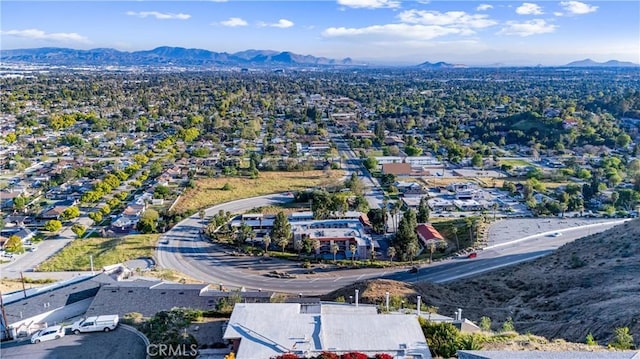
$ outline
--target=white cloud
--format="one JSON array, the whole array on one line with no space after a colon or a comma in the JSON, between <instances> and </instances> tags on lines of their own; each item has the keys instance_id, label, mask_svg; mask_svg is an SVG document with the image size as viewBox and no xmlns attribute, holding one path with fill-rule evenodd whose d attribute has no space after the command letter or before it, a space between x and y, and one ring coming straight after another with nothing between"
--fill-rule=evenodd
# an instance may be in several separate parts
<instances>
[{"instance_id":1,"label":"white cloud","mask_svg":"<svg viewBox=\"0 0 640 359\"><path fill-rule=\"evenodd\" d=\"M516 13L522 15L539 15L543 14L542 8L538 5L533 3L523 3L522 5L516 8Z\"/></svg>"},{"instance_id":2,"label":"white cloud","mask_svg":"<svg viewBox=\"0 0 640 359\"><path fill-rule=\"evenodd\" d=\"M376 25L360 28L332 27L323 31L322 35L326 37L337 38L358 38L369 37L376 41L393 39L412 40L428 40L447 35L454 34L459 34L468 35L473 33L472 31L463 29L433 25L390 24L384 25Z\"/></svg>"},{"instance_id":3,"label":"white cloud","mask_svg":"<svg viewBox=\"0 0 640 359\"><path fill-rule=\"evenodd\" d=\"M457 28L483 28L495 25L498 23L487 16L489 15L481 14L468 14L462 11L451 11L443 13L436 11L414 10L407 10L399 14L398 17L404 23L428 25L450 26Z\"/></svg>"},{"instance_id":4,"label":"white cloud","mask_svg":"<svg viewBox=\"0 0 640 359\"><path fill-rule=\"evenodd\" d=\"M150 17L154 17L159 20L166 20L170 19L185 20L189 19L192 15L180 13L176 14L172 13L163 13L155 11L144 11L140 12L128 11L126 15L139 17L142 18Z\"/></svg>"},{"instance_id":5,"label":"white cloud","mask_svg":"<svg viewBox=\"0 0 640 359\"><path fill-rule=\"evenodd\" d=\"M268 27L285 28L289 28L294 26L294 24L292 21L285 19L281 19L277 21L279 22L273 23L268 23L262 22L258 23L258 26L263 27Z\"/></svg>"},{"instance_id":6,"label":"white cloud","mask_svg":"<svg viewBox=\"0 0 640 359\"><path fill-rule=\"evenodd\" d=\"M493 8L493 5L487 4L481 4L475 9L478 11L485 11Z\"/></svg>"},{"instance_id":7,"label":"white cloud","mask_svg":"<svg viewBox=\"0 0 640 359\"><path fill-rule=\"evenodd\" d=\"M229 27L235 27L246 26L249 24L244 19L237 17L232 17L227 20L223 21L220 22L221 25Z\"/></svg>"},{"instance_id":8,"label":"white cloud","mask_svg":"<svg viewBox=\"0 0 640 359\"><path fill-rule=\"evenodd\" d=\"M594 12L598 9L598 6L593 6L582 2L576 1L564 1L560 2L560 6L562 6L567 13L575 15L580 15L589 13Z\"/></svg>"},{"instance_id":9,"label":"white cloud","mask_svg":"<svg viewBox=\"0 0 640 359\"><path fill-rule=\"evenodd\" d=\"M0 34L4 35L30 39L43 40L47 40L61 42L70 42L89 43L89 39L77 33L47 33L41 30L37 29L27 29L23 30L16 30L0 31Z\"/></svg>"},{"instance_id":10,"label":"white cloud","mask_svg":"<svg viewBox=\"0 0 640 359\"><path fill-rule=\"evenodd\" d=\"M337 4L353 8L367 8L371 9L380 8L398 8L400 5L400 1L394 0L337 0Z\"/></svg>"},{"instance_id":11,"label":"white cloud","mask_svg":"<svg viewBox=\"0 0 640 359\"><path fill-rule=\"evenodd\" d=\"M506 26L499 31L498 34L505 35L515 35L524 37L538 34L551 33L555 31L556 25L546 23L546 21L541 19L533 19L525 22L507 21Z\"/></svg>"},{"instance_id":12,"label":"white cloud","mask_svg":"<svg viewBox=\"0 0 640 359\"><path fill-rule=\"evenodd\" d=\"M565 15L561 12L555 12L553 13L554 15L560 17Z\"/></svg>"}]
</instances>

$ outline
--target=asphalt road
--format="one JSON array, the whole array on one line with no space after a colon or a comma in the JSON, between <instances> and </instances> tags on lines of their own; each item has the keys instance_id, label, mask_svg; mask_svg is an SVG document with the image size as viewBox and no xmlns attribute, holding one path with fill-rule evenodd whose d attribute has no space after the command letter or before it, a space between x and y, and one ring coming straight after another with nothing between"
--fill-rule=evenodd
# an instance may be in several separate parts
<instances>
[{"instance_id":1,"label":"asphalt road","mask_svg":"<svg viewBox=\"0 0 640 359\"><path fill-rule=\"evenodd\" d=\"M124 358L146 358L146 347L142 339L135 334L118 326L117 330L107 333L100 332L92 333L85 333L78 335L71 334L69 330L62 339L32 344L29 339L4 343L0 346L2 358L57 359L79 359L83 358L101 359Z\"/></svg>"},{"instance_id":2,"label":"asphalt road","mask_svg":"<svg viewBox=\"0 0 640 359\"><path fill-rule=\"evenodd\" d=\"M220 245L211 243L200 235L201 226L207 222L209 217L221 210L233 212L242 212L250 208L283 202L292 199L282 194L235 201L207 209L205 220L201 221L198 214L186 219L164 234L157 251L158 266L172 268L204 282L220 284L228 288L258 289L309 295L323 294L357 281L372 278L387 278L406 281L426 280L436 282L445 282L539 257L574 239L605 230L623 222L619 220L602 223L588 223L578 226L573 222L562 219L551 219L554 224L548 223L549 219L539 219L540 229L537 225L523 226L521 219L498 221L511 228L528 228L527 235L521 231L516 232L517 237L504 237L497 243L478 253L477 258L472 259L460 258L439 262L420 268L417 274L407 272L410 267L398 268L337 270L331 266L314 268L315 273L310 274L297 263L273 258L231 255L233 249ZM296 278L278 278L266 277L267 273L274 270L290 273ZM563 235L552 236L556 231Z\"/></svg>"}]
</instances>

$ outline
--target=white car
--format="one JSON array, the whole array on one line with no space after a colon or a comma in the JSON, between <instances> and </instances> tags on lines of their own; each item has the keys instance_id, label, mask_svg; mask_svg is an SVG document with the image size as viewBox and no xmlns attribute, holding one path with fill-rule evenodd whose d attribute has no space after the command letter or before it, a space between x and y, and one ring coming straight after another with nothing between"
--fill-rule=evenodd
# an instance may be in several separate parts
<instances>
[{"instance_id":1,"label":"white car","mask_svg":"<svg viewBox=\"0 0 640 359\"><path fill-rule=\"evenodd\" d=\"M58 326L53 326L43 329L36 333L31 337L31 343L39 343L43 341L47 341L61 338L65 336L65 330L63 326L57 325Z\"/></svg>"},{"instance_id":2,"label":"white car","mask_svg":"<svg viewBox=\"0 0 640 359\"><path fill-rule=\"evenodd\" d=\"M553 237L557 237L562 236L562 233L558 232L556 232L551 235Z\"/></svg>"}]
</instances>

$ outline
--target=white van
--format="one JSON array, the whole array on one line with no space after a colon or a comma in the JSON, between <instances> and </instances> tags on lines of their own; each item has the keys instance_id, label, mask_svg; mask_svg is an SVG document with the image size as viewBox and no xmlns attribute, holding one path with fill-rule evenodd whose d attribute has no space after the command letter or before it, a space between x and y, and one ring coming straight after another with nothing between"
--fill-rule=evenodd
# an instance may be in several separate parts
<instances>
[{"instance_id":1,"label":"white van","mask_svg":"<svg viewBox=\"0 0 640 359\"><path fill-rule=\"evenodd\" d=\"M73 324L71 329L74 334L78 334L82 332L88 332L103 331L108 332L115 329L118 325L119 319L118 315L104 315L102 316L97 316L89 317L79 321L77 321Z\"/></svg>"},{"instance_id":2,"label":"white van","mask_svg":"<svg viewBox=\"0 0 640 359\"><path fill-rule=\"evenodd\" d=\"M31 338L31 343L34 344L42 342L61 338L65 336L65 332L64 327L59 325L55 326L52 326L41 330L34 334Z\"/></svg>"}]
</instances>

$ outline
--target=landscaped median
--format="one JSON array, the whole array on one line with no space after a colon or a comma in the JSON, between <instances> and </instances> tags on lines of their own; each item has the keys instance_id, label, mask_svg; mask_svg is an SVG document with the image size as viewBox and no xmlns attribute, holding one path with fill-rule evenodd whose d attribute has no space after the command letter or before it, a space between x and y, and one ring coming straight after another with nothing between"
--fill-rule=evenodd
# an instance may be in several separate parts
<instances>
[{"instance_id":1,"label":"landscaped median","mask_svg":"<svg viewBox=\"0 0 640 359\"><path fill-rule=\"evenodd\" d=\"M94 268L98 269L108 265L119 263L138 258L148 258L153 256L156 243L160 235L158 234L142 234L140 235L132 235L116 238L91 238L73 241L56 254L38 266L38 271L84 271L91 270L91 257L92 255Z\"/></svg>"},{"instance_id":2,"label":"landscaped median","mask_svg":"<svg viewBox=\"0 0 640 359\"><path fill-rule=\"evenodd\" d=\"M189 211L196 211L200 209L235 200L260 196L287 191L297 191L317 187L322 187L332 185L341 180L344 175L344 171L338 170L326 171L314 170L313 171L285 172L260 172L259 177L254 179L237 177L211 178L197 180L195 188L189 189L183 194L174 207L175 213L181 213Z\"/></svg>"}]
</instances>

